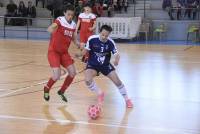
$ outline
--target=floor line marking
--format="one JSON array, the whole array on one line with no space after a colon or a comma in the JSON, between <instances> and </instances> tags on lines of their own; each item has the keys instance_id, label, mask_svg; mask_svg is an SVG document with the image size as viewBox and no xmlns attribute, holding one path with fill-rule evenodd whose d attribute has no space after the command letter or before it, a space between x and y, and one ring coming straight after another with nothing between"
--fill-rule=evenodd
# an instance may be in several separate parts
<instances>
[{"instance_id":1,"label":"floor line marking","mask_svg":"<svg viewBox=\"0 0 200 134\"><path fill-rule=\"evenodd\" d=\"M29 89L36 86L45 84L46 82L47 84L47 80L43 81L42 81L32 85L23 87L11 92L4 94L0 95L0 98L2 98L15 93L18 92L28 89ZM64 74L61 78L61 79L65 77L65 76Z\"/></svg>"},{"instance_id":2,"label":"floor line marking","mask_svg":"<svg viewBox=\"0 0 200 134\"><path fill-rule=\"evenodd\" d=\"M17 92L23 91L24 90L29 89L36 86L42 85L48 82L48 80L44 80L46 81L41 81L35 84L33 84L29 86L22 87L14 91L4 94L0 95L0 99L1 98L8 96ZM64 79L67 75L66 71L63 72L65 73L61 76L60 80ZM77 73L81 73L85 70L82 70Z\"/></svg>"},{"instance_id":3,"label":"floor line marking","mask_svg":"<svg viewBox=\"0 0 200 134\"><path fill-rule=\"evenodd\" d=\"M84 121L73 121L65 119L50 119L38 118L26 117L16 116L4 115L0 115L0 118L3 119L7 119L24 120L35 121L52 122L65 123L69 123L83 125L90 125L97 126L112 127L116 128L133 129L142 130L146 130L165 132L177 133L184 134L199 134L199 131L198 130L184 129L179 129L163 128L147 127L143 128L145 127L134 127L125 125L117 124L109 124L99 123L95 123Z\"/></svg>"},{"instance_id":4,"label":"floor line marking","mask_svg":"<svg viewBox=\"0 0 200 134\"><path fill-rule=\"evenodd\" d=\"M0 91L10 91L10 89L0 89Z\"/></svg>"}]
</instances>

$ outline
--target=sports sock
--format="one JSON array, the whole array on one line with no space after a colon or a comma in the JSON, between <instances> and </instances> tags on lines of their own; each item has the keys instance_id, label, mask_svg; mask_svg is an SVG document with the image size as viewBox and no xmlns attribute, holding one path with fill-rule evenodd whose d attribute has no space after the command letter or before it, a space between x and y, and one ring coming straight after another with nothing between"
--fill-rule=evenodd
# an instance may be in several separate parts
<instances>
[{"instance_id":1,"label":"sports sock","mask_svg":"<svg viewBox=\"0 0 200 134\"><path fill-rule=\"evenodd\" d=\"M63 93L64 93L69 86L72 82L73 80L75 78L68 75L65 79L65 80L60 90L62 94Z\"/></svg>"}]
</instances>

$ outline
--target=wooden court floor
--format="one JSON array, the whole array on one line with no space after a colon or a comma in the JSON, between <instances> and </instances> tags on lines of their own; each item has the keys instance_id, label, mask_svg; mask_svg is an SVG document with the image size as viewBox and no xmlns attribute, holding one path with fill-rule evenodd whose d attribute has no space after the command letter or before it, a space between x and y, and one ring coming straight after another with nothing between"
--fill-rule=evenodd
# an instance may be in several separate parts
<instances>
[{"instance_id":1,"label":"wooden court floor","mask_svg":"<svg viewBox=\"0 0 200 134\"><path fill-rule=\"evenodd\" d=\"M117 89L107 78L100 76L96 78L96 82L105 92L105 102L103 108L103 112L101 116L98 120L90 120L86 112L89 105L95 103L95 95L87 89L83 81L84 77L82 71L85 65L75 58L75 63L78 73L73 83L67 91L68 103L62 102L56 92L62 84L63 79L58 82L51 91L51 98L49 102L43 101L43 86L51 74L46 55L48 46L48 41L39 41L7 40L1 39L0 42L0 134L200 134L200 47L156 45L141 45L117 44L121 57L120 65L116 69L116 70L124 83L134 103L134 109L126 109L125 104ZM76 48L71 46L70 53L75 54Z\"/></svg>"}]
</instances>

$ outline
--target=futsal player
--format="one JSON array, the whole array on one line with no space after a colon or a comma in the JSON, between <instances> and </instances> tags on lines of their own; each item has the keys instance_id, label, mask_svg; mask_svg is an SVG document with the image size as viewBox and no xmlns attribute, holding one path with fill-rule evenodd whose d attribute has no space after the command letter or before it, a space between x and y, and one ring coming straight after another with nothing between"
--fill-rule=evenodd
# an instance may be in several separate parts
<instances>
[{"instance_id":1,"label":"futsal player","mask_svg":"<svg viewBox=\"0 0 200 134\"><path fill-rule=\"evenodd\" d=\"M93 36L94 31L96 28L96 14L95 16L92 12L92 10L89 4L85 4L84 6L84 10L82 14L81 12L79 16L78 15L78 20L76 30L76 34L78 33L79 27L80 29L80 48L81 52L83 50L88 39L92 34ZM87 59L88 55L86 55L88 54L84 55L83 59L81 60L83 60ZM79 57L82 54L78 54Z\"/></svg>"},{"instance_id":2,"label":"futsal player","mask_svg":"<svg viewBox=\"0 0 200 134\"><path fill-rule=\"evenodd\" d=\"M48 59L50 66L52 70L52 76L44 87L44 98L47 102L50 98L49 94L50 90L57 80L59 80L61 76L61 66L62 66L67 70L68 74L66 78L65 79L63 84L58 92L58 94L61 98L63 101L67 102L67 98L64 94L67 88L69 87L73 80L76 74L75 66L74 65L74 61L71 57L68 51L68 49L72 41L76 44L77 44L77 40L75 32L76 28L76 24L73 20L74 14L74 9L72 5L66 5L63 10L64 16L58 17L48 28L48 32L51 33L51 37L49 46L48 51Z\"/></svg>"},{"instance_id":3,"label":"futsal player","mask_svg":"<svg viewBox=\"0 0 200 134\"><path fill-rule=\"evenodd\" d=\"M104 92L98 87L93 79L96 75L100 72L107 77L116 85L119 90L120 93L123 97L125 101L127 109L128 108L132 108L133 106L131 99L129 99L125 86L120 79L117 74L113 65L110 63L111 55L112 53L114 56L114 65L116 66L119 64L120 56L115 45L115 43L109 36L112 31L111 27L107 25L103 25L100 29L100 34L98 35L94 35L90 36L86 44L83 54L88 52L89 53L89 57L86 68L85 75L85 82L87 86L91 91L95 92L98 97L98 104L101 105L103 104L104 96Z\"/></svg>"}]
</instances>

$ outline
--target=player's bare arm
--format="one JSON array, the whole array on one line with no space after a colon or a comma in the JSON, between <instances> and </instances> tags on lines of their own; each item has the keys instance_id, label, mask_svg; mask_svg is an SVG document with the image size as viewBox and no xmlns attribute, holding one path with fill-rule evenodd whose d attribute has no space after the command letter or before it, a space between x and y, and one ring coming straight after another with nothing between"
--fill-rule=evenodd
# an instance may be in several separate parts
<instances>
[{"instance_id":1,"label":"player's bare arm","mask_svg":"<svg viewBox=\"0 0 200 134\"><path fill-rule=\"evenodd\" d=\"M91 31L94 31L96 28L96 21L94 21L94 23L92 27L88 29Z\"/></svg>"},{"instance_id":2,"label":"player's bare arm","mask_svg":"<svg viewBox=\"0 0 200 134\"><path fill-rule=\"evenodd\" d=\"M87 54L88 52L89 54L89 50L85 49L84 48L81 54L83 56Z\"/></svg>"},{"instance_id":3,"label":"player's bare arm","mask_svg":"<svg viewBox=\"0 0 200 134\"><path fill-rule=\"evenodd\" d=\"M47 29L48 32L51 33L55 32L57 30L58 26L56 23L52 23Z\"/></svg>"},{"instance_id":4,"label":"player's bare arm","mask_svg":"<svg viewBox=\"0 0 200 134\"><path fill-rule=\"evenodd\" d=\"M79 49L80 45L77 39L77 33L75 31L73 34L73 41L75 45L76 45Z\"/></svg>"},{"instance_id":5,"label":"player's bare arm","mask_svg":"<svg viewBox=\"0 0 200 134\"><path fill-rule=\"evenodd\" d=\"M119 63L120 58L120 54L118 52L114 54L114 64L116 67Z\"/></svg>"}]
</instances>

